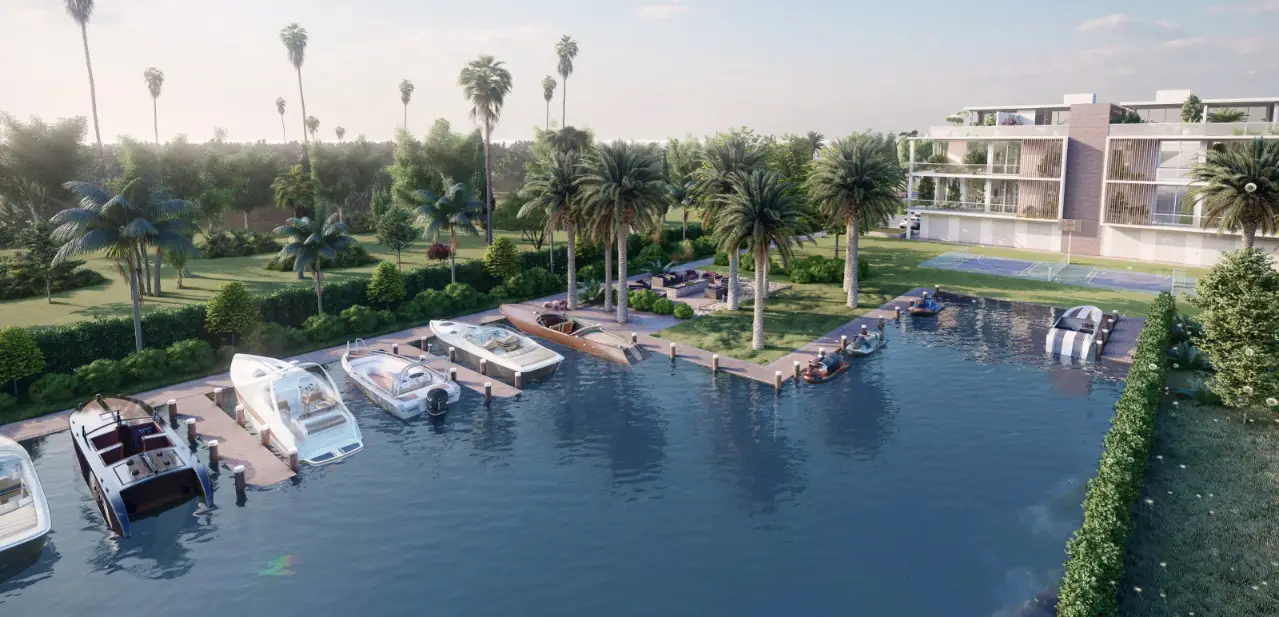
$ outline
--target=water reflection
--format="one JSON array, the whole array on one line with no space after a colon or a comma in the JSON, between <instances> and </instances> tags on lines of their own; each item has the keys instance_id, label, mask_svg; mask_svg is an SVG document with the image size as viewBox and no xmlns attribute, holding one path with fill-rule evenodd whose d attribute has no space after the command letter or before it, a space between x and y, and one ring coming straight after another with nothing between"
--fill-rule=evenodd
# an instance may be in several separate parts
<instances>
[{"instance_id":1,"label":"water reflection","mask_svg":"<svg viewBox=\"0 0 1279 617\"><path fill-rule=\"evenodd\" d=\"M804 466L808 454L789 442L784 424L779 426L777 396L772 390L754 382L743 379L724 379L717 382L717 400L710 405L711 415L718 426L710 431L713 448L714 465L718 473L726 478L734 489L733 494L752 514L771 514L777 512L781 504L791 501L805 489ZM744 405L725 404L719 401L743 401L749 401Z\"/></svg>"},{"instance_id":2,"label":"water reflection","mask_svg":"<svg viewBox=\"0 0 1279 617\"><path fill-rule=\"evenodd\" d=\"M103 537L95 546L91 562L94 569L108 573L124 571L144 579L173 579L187 574L195 564L191 556L191 546L209 540L212 529L203 519L207 519L210 513L196 500L191 500L159 515L132 522L131 536L127 538L113 536L107 529L92 499L86 494L87 506L80 507L87 531L99 530Z\"/></svg>"},{"instance_id":3,"label":"water reflection","mask_svg":"<svg viewBox=\"0 0 1279 617\"><path fill-rule=\"evenodd\" d=\"M893 434L897 407L887 392L882 355L851 359L852 365L844 376L830 383L815 387L838 389L839 395L827 398L823 393L815 393L825 399L825 404L815 403L812 410L818 416L823 443L838 455L862 461L870 461L876 459Z\"/></svg>"}]
</instances>

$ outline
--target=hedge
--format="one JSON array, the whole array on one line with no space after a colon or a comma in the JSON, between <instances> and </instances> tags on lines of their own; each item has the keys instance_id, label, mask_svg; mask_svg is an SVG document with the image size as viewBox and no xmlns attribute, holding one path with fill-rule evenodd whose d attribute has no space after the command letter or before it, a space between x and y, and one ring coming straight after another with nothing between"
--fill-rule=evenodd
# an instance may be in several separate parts
<instances>
[{"instance_id":1,"label":"hedge","mask_svg":"<svg viewBox=\"0 0 1279 617\"><path fill-rule=\"evenodd\" d=\"M1125 550L1132 527L1132 511L1142 491L1153 435L1155 418L1168 377L1166 354L1171 337L1170 330L1176 312L1175 301L1168 293L1162 293L1153 302L1145 325L1140 334L1125 388L1116 404L1112 426L1106 435L1096 477L1089 481L1083 504L1084 520L1067 544L1067 552L1056 615L1060 617L1093 617L1116 614L1119 587L1122 581Z\"/></svg>"}]
</instances>

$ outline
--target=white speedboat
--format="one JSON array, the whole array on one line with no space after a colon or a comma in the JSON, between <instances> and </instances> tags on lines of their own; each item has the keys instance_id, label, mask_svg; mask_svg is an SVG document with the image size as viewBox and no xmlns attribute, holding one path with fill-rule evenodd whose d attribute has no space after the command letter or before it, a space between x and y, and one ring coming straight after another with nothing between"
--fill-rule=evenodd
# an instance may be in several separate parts
<instances>
[{"instance_id":1,"label":"white speedboat","mask_svg":"<svg viewBox=\"0 0 1279 617\"><path fill-rule=\"evenodd\" d=\"M561 355L540 345L531 338L504 328L489 326L482 326L458 322L433 320L429 323L431 330L444 345L454 347L459 355L470 364L478 365L481 359L487 362L488 373L510 380L514 378L514 373L521 372L523 381L531 381L553 374L564 359Z\"/></svg>"},{"instance_id":2,"label":"white speedboat","mask_svg":"<svg viewBox=\"0 0 1279 617\"><path fill-rule=\"evenodd\" d=\"M1046 336L1045 351L1050 354L1059 355L1064 358L1078 358L1082 360L1092 359L1096 352L1094 348L1098 330L1103 319L1103 313L1098 307L1085 305L1074 307L1065 311L1056 321Z\"/></svg>"},{"instance_id":3,"label":"white speedboat","mask_svg":"<svg viewBox=\"0 0 1279 617\"><path fill-rule=\"evenodd\" d=\"M354 418L342 401L340 393L328 373L319 364L287 362L276 359L245 354L235 354L230 367L230 375L240 403L244 404L248 420L260 432L264 426L270 429L272 442L285 453L296 448L300 462L315 465L330 463L355 453L363 448L361 432Z\"/></svg>"},{"instance_id":4,"label":"white speedboat","mask_svg":"<svg viewBox=\"0 0 1279 617\"><path fill-rule=\"evenodd\" d=\"M425 411L434 416L443 415L449 404L456 403L460 399L461 388L444 375L428 367L422 362L403 356L379 350L369 350L362 339L357 339L353 344L349 342L341 361L342 367L359 389L371 400L396 417L406 419L420 414Z\"/></svg>"},{"instance_id":5,"label":"white speedboat","mask_svg":"<svg viewBox=\"0 0 1279 617\"><path fill-rule=\"evenodd\" d=\"M10 439L0 436L0 561L7 562L39 554L44 546L45 539L51 528L49 508L31 458L23 447Z\"/></svg>"}]
</instances>

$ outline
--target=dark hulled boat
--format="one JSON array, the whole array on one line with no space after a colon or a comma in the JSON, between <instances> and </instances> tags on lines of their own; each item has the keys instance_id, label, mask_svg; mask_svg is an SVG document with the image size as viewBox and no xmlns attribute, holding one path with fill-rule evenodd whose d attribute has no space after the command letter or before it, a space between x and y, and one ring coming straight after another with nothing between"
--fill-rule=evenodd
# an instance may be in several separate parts
<instances>
[{"instance_id":1,"label":"dark hulled boat","mask_svg":"<svg viewBox=\"0 0 1279 617\"><path fill-rule=\"evenodd\" d=\"M498 308L510 323L523 332L570 347L619 364L634 364L644 359L643 349L619 336L603 330L600 324L570 316L562 312L546 311L524 304L503 304Z\"/></svg>"}]
</instances>

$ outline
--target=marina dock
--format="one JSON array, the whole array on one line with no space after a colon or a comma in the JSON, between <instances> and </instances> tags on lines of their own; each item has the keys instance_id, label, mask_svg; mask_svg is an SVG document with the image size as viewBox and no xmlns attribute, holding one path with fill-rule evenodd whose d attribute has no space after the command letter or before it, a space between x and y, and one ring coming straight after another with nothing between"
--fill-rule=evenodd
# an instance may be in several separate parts
<instances>
[{"instance_id":1,"label":"marina dock","mask_svg":"<svg viewBox=\"0 0 1279 617\"><path fill-rule=\"evenodd\" d=\"M219 407L205 394L194 394L177 400L179 428L187 418L196 418L196 430L201 441L207 444L212 440L217 440L219 451L219 465L222 469L231 470L240 465L244 465L246 482L250 485L261 487L270 485L290 479L295 475L286 462L262 444L260 439L250 434L246 428L238 425L233 417ZM163 409L163 405L152 403L157 410Z\"/></svg>"}]
</instances>

